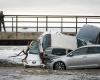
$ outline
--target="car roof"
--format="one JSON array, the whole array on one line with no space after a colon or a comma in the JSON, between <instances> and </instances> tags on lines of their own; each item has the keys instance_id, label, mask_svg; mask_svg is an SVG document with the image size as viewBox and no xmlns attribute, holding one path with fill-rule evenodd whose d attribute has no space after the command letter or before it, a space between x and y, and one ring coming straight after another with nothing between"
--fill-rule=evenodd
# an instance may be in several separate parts
<instances>
[{"instance_id":1,"label":"car roof","mask_svg":"<svg viewBox=\"0 0 100 80\"><path fill-rule=\"evenodd\" d=\"M100 47L100 45L96 44L98 45L87 45L79 47L79 48L86 47Z\"/></svg>"},{"instance_id":2,"label":"car roof","mask_svg":"<svg viewBox=\"0 0 100 80\"><path fill-rule=\"evenodd\" d=\"M52 46L53 47L47 47L52 49L56 48L61 49L67 49L65 48L64 48Z\"/></svg>"}]
</instances>

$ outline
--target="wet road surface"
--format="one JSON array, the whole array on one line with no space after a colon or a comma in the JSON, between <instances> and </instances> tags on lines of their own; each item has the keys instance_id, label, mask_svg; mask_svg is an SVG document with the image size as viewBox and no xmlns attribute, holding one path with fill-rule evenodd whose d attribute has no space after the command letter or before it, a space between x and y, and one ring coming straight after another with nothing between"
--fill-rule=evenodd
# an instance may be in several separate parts
<instances>
[{"instance_id":1,"label":"wet road surface","mask_svg":"<svg viewBox=\"0 0 100 80\"><path fill-rule=\"evenodd\" d=\"M17 67L19 66L10 67L12 66L8 67L0 67L0 80L100 80L100 69L87 69L73 70L59 71L47 69L35 68L28 68L26 69L21 66Z\"/></svg>"}]
</instances>

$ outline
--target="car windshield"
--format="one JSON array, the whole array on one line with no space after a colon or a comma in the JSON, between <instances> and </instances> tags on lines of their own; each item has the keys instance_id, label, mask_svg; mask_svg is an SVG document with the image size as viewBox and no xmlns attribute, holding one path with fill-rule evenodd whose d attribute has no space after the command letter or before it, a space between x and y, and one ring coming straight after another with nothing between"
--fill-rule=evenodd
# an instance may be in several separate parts
<instances>
[{"instance_id":1,"label":"car windshield","mask_svg":"<svg viewBox=\"0 0 100 80\"><path fill-rule=\"evenodd\" d=\"M39 52L38 41L33 41L31 45L31 49L30 47L29 52L31 54L38 54Z\"/></svg>"},{"instance_id":2,"label":"car windshield","mask_svg":"<svg viewBox=\"0 0 100 80\"><path fill-rule=\"evenodd\" d=\"M43 39L42 46L44 50L48 47L50 47L51 43L51 34L46 34Z\"/></svg>"},{"instance_id":3,"label":"car windshield","mask_svg":"<svg viewBox=\"0 0 100 80\"><path fill-rule=\"evenodd\" d=\"M79 47L87 45L88 44L84 41L80 39L77 39L78 44L78 48Z\"/></svg>"}]
</instances>

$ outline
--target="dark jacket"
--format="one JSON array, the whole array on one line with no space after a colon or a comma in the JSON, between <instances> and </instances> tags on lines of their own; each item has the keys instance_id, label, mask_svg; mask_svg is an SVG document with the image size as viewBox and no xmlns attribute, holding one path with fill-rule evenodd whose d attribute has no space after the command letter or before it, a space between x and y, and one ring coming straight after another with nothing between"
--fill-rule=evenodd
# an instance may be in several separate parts
<instances>
[{"instance_id":1,"label":"dark jacket","mask_svg":"<svg viewBox=\"0 0 100 80\"><path fill-rule=\"evenodd\" d=\"M4 16L2 11L0 11L0 21L4 21Z\"/></svg>"}]
</instances>

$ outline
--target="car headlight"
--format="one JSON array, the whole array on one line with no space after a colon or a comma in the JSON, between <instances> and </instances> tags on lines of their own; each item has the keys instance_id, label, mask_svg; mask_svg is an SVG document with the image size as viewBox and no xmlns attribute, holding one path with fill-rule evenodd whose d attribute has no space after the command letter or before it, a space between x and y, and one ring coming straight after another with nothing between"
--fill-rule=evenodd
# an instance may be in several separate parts
<instances>
[{"instance_id":1,"label":"car headlight","mask_svg":"<svg viewBox=\"0 0 100 80\"><path fill-rule=\"evenodd\" d=\"M55 60L52 59L50 59L46 61L48 62L46 63L51 63Z\"/></svg>"}]
</instances>

